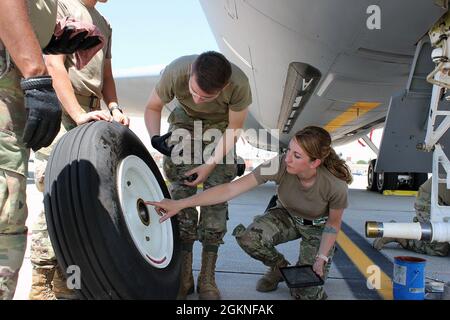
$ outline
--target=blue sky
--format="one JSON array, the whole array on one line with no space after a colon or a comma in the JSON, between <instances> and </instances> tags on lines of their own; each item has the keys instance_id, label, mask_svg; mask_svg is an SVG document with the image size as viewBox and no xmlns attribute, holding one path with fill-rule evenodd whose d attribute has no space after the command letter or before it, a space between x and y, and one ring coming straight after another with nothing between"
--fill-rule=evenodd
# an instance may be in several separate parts
<instances>
[{"instance_id":1,"label":"blue sky","mask_svg":"<svg viewBox=\"0 0 450 320\"><path fill-rule=\"evenodd\" d=\"M198 0L132 0L128 1L122 0L109 0L106 4L98 3L96 7L109 21L113 29L113 45L112 52L114 69L122 69L156 65L167 64L179 56L196 53L200 53L207 50L219 50L200 4Z\"/></svg>"}]
</instances>

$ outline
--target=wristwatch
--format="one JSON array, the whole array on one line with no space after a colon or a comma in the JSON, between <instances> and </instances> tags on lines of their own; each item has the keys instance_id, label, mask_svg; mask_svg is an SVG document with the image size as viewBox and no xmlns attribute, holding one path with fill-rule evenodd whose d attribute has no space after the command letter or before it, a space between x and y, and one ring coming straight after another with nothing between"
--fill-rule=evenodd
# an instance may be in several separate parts
<instances>
[{"instance_id":1,"label":"wristwatch","mask_svg":"<svg viewBox=\"0 0 450 320\"><path fill-rule=\"evenodd\" d=\"M123 112L120 106L119 105L115 105L110 108L109 109L111 115L113 115L113 111L116 109L118 109L122 114Z\"/></svg>"},{"instance_id":2,"label":"wristwatch","mask_svg":"<svg viewBox=\"0 0 450 320\"><path fill-rule=\"evenodd\" d=\"M326 262L330 261L328 260L330 259L326 256L322 254L317 254L315 258L317 259L319 258L325 261Z\"/></svg>"}]
</instances>

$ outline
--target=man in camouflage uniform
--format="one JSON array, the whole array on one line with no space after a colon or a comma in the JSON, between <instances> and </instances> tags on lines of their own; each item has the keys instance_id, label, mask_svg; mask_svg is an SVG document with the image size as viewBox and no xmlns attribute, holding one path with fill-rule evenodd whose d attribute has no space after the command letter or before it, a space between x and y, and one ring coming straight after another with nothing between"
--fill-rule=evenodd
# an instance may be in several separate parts
<instances>
[{"instance_id":1,"label":"man in camouflage uniform","mask_svg":"<svg viewBox=\"0 0 450 320\"><path fill-rule=\"evenodd\" d=\"M386 237L384 238L378 238L374 240L373 245L377 250L381 250L385 244L395 242L400 244L404 249L427 255L438 256L447 256L450 248L450 243L446 242L434 242L419 240L412 240ZM430 223L431 207L431 193L432 179L430 178L420 187L414 204L416 215L413 220L415 222L426 223ZM444 184L439 184L439 195L438 197L440 205L450 205L450 190L448 190Z\"/></svg>"},{"instance_id":2,"label":"man in camouflage uniform","mask_svg":"<svg viewBox=\"0 0 450 320\"><path fill-rule=\"evenodd\" d=\"M320 219L314 220L314 225L305 225L301 218L292 215L278 202L272 202L273 206L268 208L264 214L255 217L253 223L246 228L240 223L233 231L233 235L242 249L252 257L260 261L270 268L268 272L259 280L256 287L257 291L266 292L276 290L279 282L283 281L279 268L285 267L290 264L280 252L274 248L277 245L301 238L306 241L300 241L300 250L298 260L296 265L313 265L316 258L316 254L319 250L326 219ZM327 300L327 295L322 286L308 287L291 289L291 293L294 298L300 300ZM328 255L328 261L325 265L323 279L327 278L332 263L332 259L336 248L333 246Z\"/></svg>"},{"instance_id":3,"label":"man in camouflage uniform","mask_svg":"<svg viewBox=\"0 0 450 320\"><path fill-rule=\"evenodd\" d=\"M23 261L26 246L27 230L25 223L27 216L26 193L26 175L28 170L29 148L36 150L48 146L57 134L61 118L60 106L42 57L42 51L56 53L68 50L67 46L63 48L61 38L52 37L56 23L56 0L1 0L0 5L0 300L12 299L16 289L18 274ZM73 52L82 46L87 37L83 36L68 41L65 37L65 45L70 45ZM64 35L69 35L68 30L64 29ZM85 50L91 46L84 43Z\"/></svg>"},{"instance_id":4,"label":"man in camouflage uniform","mask_svg":"<svg viewBox=\"0 0 450 320\"><path fill-rule=\"evenodd\" d=\"M113 120L128 126L130 121L123 113L118 104L114 79L112 75L111 54L111 44L112 30L108 22L95 8L98 1L104 3L108 0L59 0L58 7L58 17L75 17L82 22L91 23L97 27L104 36L105 42L102 50L98 51L86 66L79 71L76 67L76 54L64 55L46 56L46 61L49 72L54 80L56 92L63 106L62 125L58 135L50 147L41 149L36 153L35 162L35 183L40 192L44 192L44 180L47 161L51 151L61 136L77 126L91 121L102 120L109 121ZM32 285L29 298L33 300L76 299L75 291L67 289L65 272L58 267L56 257L48 233L44 210L41 211L32 231L31 258L33 269ZM110 112L102 111L100 107L100 100L103 99Z\"/></svg>"},{"instance_id":5,"label":"man in camouflage uniform","mask_svg":"<svg viewBox=\"0 0 450 320\"><path fill-rule=\"evenodd\" d=\"M233 148L237 134L237 130L242 128L247 114L247 108L251 102L251 92L247 77L236 65L230 64L224 56L216 52L207 52L200 55L186 56L179 58L166 67L150 98L145 117L153 147L165 155L163 162L163 169L170 183L169 189L173 199L186 198L196 193L198 184L203 183L203 188L207 189L233 180L237 174L237 167L235 163L220 164ZM194 291L194 281L192 271L192 250L194 241L199 240L203 245L201 270L197 283L197 288L200 299L211 300L220 299L220 293L215 282L215 270L218 248L223 243L228 215L228 207L227 202L213 206L201 207L200 221L196 208L186 208L178 216L182 246L182 267L181 284L177 299L185 299L187 295ZM168 134L160 136L161 109L175 98L175 106L168 120L170 125ZM175 142L168 139L173 132L173 136L181 133L184 145L189 147L183 149L183 158L189 160L179 164L172 152ZM215 137L214 141L202 138L205 132L212 133ZM203 159L203 152L207 146L210 151ZM201 126L201 132L195 129L196 124Z\"/></svg>"}]
</instances>

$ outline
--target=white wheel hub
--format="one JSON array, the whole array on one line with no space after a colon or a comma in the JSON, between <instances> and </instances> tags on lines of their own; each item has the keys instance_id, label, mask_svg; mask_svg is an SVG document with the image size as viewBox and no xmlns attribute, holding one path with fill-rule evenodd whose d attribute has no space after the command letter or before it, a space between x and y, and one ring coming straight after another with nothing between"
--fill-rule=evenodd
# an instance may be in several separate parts
<instances>
[{"instance_id":1,"label":"white wheel hub","mask_svg":"<svg viewBox=\"0 0 450 320\"><path fill-rule=\"evenodd\" d=\"M138 157L131 155L124 159L120 162L117 177L117 184L119 199L120 203L128 229L136 246L143 257L154 267L162 269L168 266L171 261L174 247L173 242L172 226L169 219L162 223L158 222L160 217L155 210L153 206L145 205L144 201L159 201L164 198L158 182L148 166Z\"/></svg>"}]
</instances>

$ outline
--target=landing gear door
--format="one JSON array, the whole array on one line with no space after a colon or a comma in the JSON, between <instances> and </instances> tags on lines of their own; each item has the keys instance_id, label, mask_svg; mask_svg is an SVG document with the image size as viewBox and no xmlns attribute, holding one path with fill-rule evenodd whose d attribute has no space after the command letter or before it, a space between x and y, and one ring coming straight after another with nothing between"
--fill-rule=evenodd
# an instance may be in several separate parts
<instances>
[{"instance_id":1,"label":"landing gear door","mask_svg":"<svg viewBox=\"0 0 450 320\"><path fill-rule=\"evenodd\" d=\"M375 168L375 172L405 172L428 173L432 172L432 152L419 151L416 145L424 143L426 134L431 100L432 85L426 81L426 76L435 66L431 58L432 47L427 35L418 42L406 89L391 98L383 135ZM440 140L441 146L450 146L450 134L446 133ZM438 107L439 110L448 110L450 103L443 99ZM439 125L443 118L438 116L436 125Z\"/></svg>"},{"instance_id":2,"label":"landing gear door","mask_svg":"<svg viewBox=\"0 0 450 320\"><path fill-rule=\"evenodd\" d=\"M430 96L426 95L409 92L407 95L406 91L392 97L389 108L375 169L376 172L407 172L430 173L432 170L432 152L425 152L417 150L417 145L424 142L427 126L428 115L430 104ZM450 133L448 132L441 138L440 143L446 151L450 149ZM450 110L450 102L443 101L438 109L445 110Z\"/></svg>"}]
</instances>

